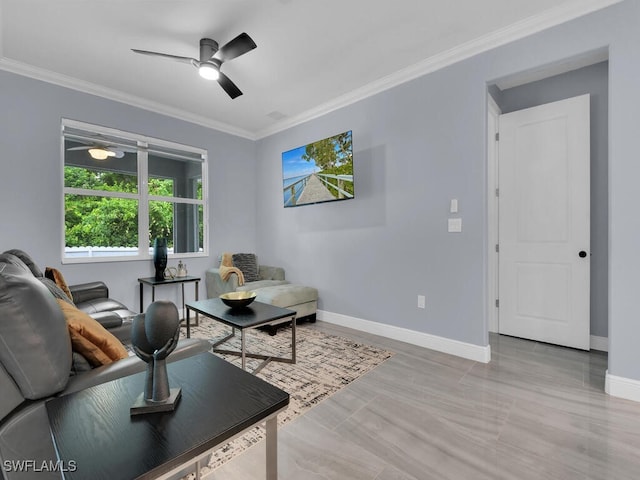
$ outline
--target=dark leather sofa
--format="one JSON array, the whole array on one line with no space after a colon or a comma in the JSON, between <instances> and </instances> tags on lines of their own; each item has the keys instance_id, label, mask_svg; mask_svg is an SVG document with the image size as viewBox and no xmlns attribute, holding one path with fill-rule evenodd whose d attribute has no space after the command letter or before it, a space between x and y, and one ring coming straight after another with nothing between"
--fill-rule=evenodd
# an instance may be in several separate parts
<instances>
[{"instance_id":1,"label":"dark leather sofa","mask_svg":"<svg viewBox=\"0 0 640 480\"><path fill-rule=\"evenodd\" d=\"M105 283L101 281L92 282L69 286L74 302L77 308L87 313L93 318L124 343L129 342L131 338L132 319L137 314L130 310L123 304L113 299L109 298L109 290Z\"/></svg>"},{"instance_id":2,"label":"dark leather sofa","mask_svg":"<svg viewBox=\"0 0 640 480\"><path fill-rule=\"evenodd\" d=\"M123 304L109 297L109 290L106 284L101 281L92 282L69 286L73 302L77 308L88 314L97 321L124 344L130 342L131 337L132 319L137 313L130 310ZM47 285L58 298L65 296L65 292L53 285L54 281L47 278L45 274L35 263L29 254L19 249L12 249L4 252L18 258L31 272L36 278Z\"/></svg>"},{"instance_id":3,"label":"dark leather sofa","mask_svg":"<svg viewBox=\"0 0 640 480\"><path fill-rule=\"evenodd\" d=\"M56 456L51 437L45 403L50 398L77 392L95 385L146 370L146 363L134 356L70 376L72 361L72 348L65 318L54 296L44 283L37 278L21 260L10 254L0 254L0 477L6 480L37 480L60 479L60 472L43 470L35 473L33 469L19 468L28 465L55 465ZM166 360L174 361L209 350L210 344L203 340L189 339L180 341L176 349Z\"/></svg>"}]
</instances>

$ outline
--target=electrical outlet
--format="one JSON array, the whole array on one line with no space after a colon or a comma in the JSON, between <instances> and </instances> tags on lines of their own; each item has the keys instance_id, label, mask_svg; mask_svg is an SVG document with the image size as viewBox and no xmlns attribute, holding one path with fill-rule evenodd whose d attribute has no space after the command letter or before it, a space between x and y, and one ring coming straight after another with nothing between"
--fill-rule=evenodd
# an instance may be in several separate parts
<instances>
[{"instance_id":1,"label":"electrical outlet","mask_svg":"<svg viewBox=\"0 0 640 480\"><path fill-rule=\"evenodd\" d=\"M424 309L426 304L426 300L424 295L418 295L418 300L417 304L418 308L420 308Z\"/></svg>"},{"instance_id":2,"label":"electrical outlet","mask_svg":"<svg viewBox=\"0 0 640 480\"><path fill-rule=\"evenodd\" d=\"M448 232L453 232L457 233L462 232L462 219L460 218L449 218L448 221Z\"/></svg>"}]
</instances>

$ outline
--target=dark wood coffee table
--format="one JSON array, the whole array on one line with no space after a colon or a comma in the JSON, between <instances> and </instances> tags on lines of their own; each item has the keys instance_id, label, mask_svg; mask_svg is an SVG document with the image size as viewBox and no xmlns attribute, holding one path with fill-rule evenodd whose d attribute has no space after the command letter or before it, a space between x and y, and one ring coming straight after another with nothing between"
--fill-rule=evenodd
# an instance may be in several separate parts
<instances>
[{"instance_id":1,"label":"dark wood coffee table","mask_svg":"<svg viewBox=\"0 0 640 480\"><path fill-rule=\"evenodd\" d=\"M75 466L62 474L64 479L98 480L167 478L195 463L199 473L199 463L211 450L260 423L266 422L266 479L277 480L277 414L288 406L289 394L209 353L202 353L193 357L167 364L170 386L182 388L182 397L174 411L131 416L129 409L144 388L145 374L141 373L116 380L78 392L49 400L46 407L58 459L62 464Z\"/></svg>"},{"instance_id":2,"label":"dark wood coffee table","mask_svg":"<svg viewBox=\"0 0 640 480\"><path fill-rule=\"evenodd\" d=\"M296 363L296 330L295 311L255 301L246 307L235 309L231 309L218 298L197 301L186 302L187 339L190 337L190 331L189 312L192 310L198 314L205 316L231 327L231 333L223 338L216 341L212 346L215 352L240 356L242 360L242 370L246 369L246 357L264 360L261 364L252 371L255 375L271 361L275 361L287 363ZM291 320L292 343L291 341L292 351L290 358L273 356L247 352L245 340L245 331L267 325L277 325ZM217 347L234 337L236 329L240 330L241 338L241 350L218 349Z\"/></svg>"}]
</instances>

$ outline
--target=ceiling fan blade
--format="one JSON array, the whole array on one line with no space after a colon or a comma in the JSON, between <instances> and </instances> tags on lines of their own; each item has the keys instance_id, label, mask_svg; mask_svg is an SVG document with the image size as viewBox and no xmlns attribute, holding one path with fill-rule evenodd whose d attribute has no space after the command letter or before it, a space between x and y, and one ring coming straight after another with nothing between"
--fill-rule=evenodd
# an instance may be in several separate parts
<instances>
[{"instance_id":1,"label":"ceiling fan blade","mask_svg":"<svg viewBox=\"0 0 640 480\"><path fill-rule=\"evenodd\" d=\"M256 48L256 44L247 33L242 33L220 48L213 57L220 59L222 62L230 60L246 53Z\"/></svg>"},{"instance_id":2,"label":"ceiling fan blade","mask_svg":"<svg viewBox=\"0 0 640 480\"><path fill-rule=\"evenodd\" d=\"M150 51L136 49L132 49L133 52L140 54L152 56L156 56L163 57L178 61L183 63L187 63L192 64L193 62L197 62L197 60L189 57L178 56Z\"/></svg>"},{"instance_id":3,"label":"ceiling fan blade","mask_svg":"<svg viewBox=\"0 0 640 480\"><path fill-rule=\"evenodd\" d=\"M67 148L67 151L73 151L88 150L94 147L87 145L84 146L80 146Z\"/></svg>"},{"instance_id":4,"label":"ceiling fan blade","mask_svg":"<svg viewBox=\"0 0 640 480\"><path fill-rule=\"evenodd\" d=\"M218 82L220 85L231 98L234 99L243 94L240 90L227 76L220 72Z\"/></svg>"}]
</instances>

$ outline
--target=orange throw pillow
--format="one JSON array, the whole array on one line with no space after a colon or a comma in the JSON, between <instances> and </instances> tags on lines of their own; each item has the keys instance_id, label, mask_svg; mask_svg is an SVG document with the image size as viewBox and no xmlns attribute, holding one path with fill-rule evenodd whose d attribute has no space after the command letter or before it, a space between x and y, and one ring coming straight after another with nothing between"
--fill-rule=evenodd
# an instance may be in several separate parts
<instances>
[{"instance_id":1,"label":"orange throw pillow","mask_svg":"<svg viewBox=\"0 0 640 480\"><path fill-rule=\"evenodd\" d=\"M73 298L69 288L61 272L53 267L45 267L45 277L46 277L55 282L58 287L60 287L67 296L73 303Z\"/></svg>"},{"instance_id":2,"label":"orange throw pillow","mask_svg":"<svg viewBox=\"0 0 640 480\"><path fill-rule=\"evenodd\" d=\"M98 322L87 314L61 299L56 299L65 317L70 335L73 350L84 356L93 367L109 364L115 361L128 357L128 353L122 344L114 335L109 332Z\"/></svg>"}]
</instances>

